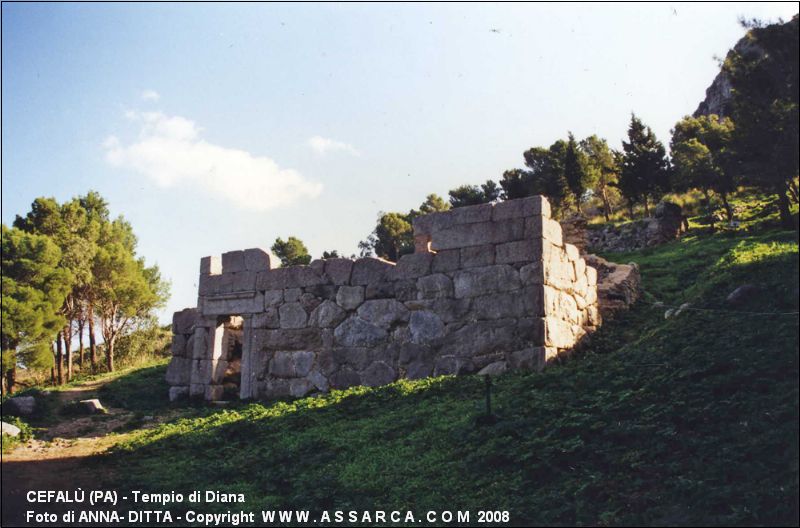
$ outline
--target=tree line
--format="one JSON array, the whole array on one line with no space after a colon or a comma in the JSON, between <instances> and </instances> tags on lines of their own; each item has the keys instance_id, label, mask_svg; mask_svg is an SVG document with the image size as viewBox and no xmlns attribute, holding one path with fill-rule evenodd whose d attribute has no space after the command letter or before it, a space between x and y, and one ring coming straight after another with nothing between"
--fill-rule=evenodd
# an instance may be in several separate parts
<instances>
[{"instance_id":1,"label":"tree line","mask_svg":"<svg viewBox=\"0 0 800 528\"><path fill-rule=\"evenodd\" d=\"M105 369L113 372L115 345L123 336L154 321L154 311L165 303L168 297L169 284L162 280L158 266L148 266L136 252L137 239L129 222L122 217L111 220L107 202L95 191L61 203L52 198L36 198L26 216L17 216L11 228L2 224L2 391L11 393L14 389L18 365L33 369L50 369L52 381L61 385L73 377L73 344L77 338L77 361L83 371L87 359L92 373L98 369L98 330L103 342Z\"/></svg>"},{"instance_id":2,"label":"tree line","mask_svg":"<svg viewBox=\"0 0 800 528\"><path fill-rule=\"evenodd\" d=\"M621 151L610 148L607 140L594 135L577 141L572 133L548 146L533 147L523 153L523 167L506 170L498 181L488 180L481 184L460 186L449 191L447 202L435 194L429 195L417 211L381 213L370 236L359 244L362 256L373 254L395 261L403 254L413 252L412 218L419 214L502 200L509 200L540 194L547 196L556 215L563 215L570 210L580 214L589 199L597 198L607 222L615 211L615 204L622 204L631 219L637 206L649 217L652 206L668 193L700 189L709 205L715 197L720 201L729 223L734 220L734 212L727 198L742 185L776 196L781 222L784 227L798 229L791 213L791 202L798 203L798 20L796 15L790 23L766 25L756 22L742 22L748 30L747 39L754 45L729 52L721 67L731 82L732 92L728 116L709 115L685 116L673 127L669 155L664 145L640 118L632 113Z\"/></svg>"}]
</instances>

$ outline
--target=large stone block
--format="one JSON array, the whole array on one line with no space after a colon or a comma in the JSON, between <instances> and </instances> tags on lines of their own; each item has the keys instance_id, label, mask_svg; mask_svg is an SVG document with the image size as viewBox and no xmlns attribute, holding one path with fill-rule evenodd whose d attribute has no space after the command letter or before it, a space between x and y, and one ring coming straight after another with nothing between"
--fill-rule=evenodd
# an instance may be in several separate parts
<instances>
[{"instance_id":1,"label":"large stone block","mask_svg":"<svg viewBox=\"0 0 800 528\"><path fill-rule=\"evenodd\" d=\"M541 296L539 288L535 286L528 287L510 292L494 293L481 296L474 299L472 307L472 313L477 320L493 319L501 319L525 316L539 315L541 300Z\"/></svg>"},{"instance_id":2,"label":"large stone block","mask_svg":"<svg viewBox=\"0 0 800 528\"><path fill-rule=\"evenodd\" d=\"M385 280L389 271L394 268L395 264L379 258L371 257L366 257L354 260L350 281L351 285L366 285L381 282Z\"/></svg>"},{"instance_id":3,"label":"large stone block","mask_svg":"<svg viewBox=\"0 0 800 528\"><path fill-rule=\"evenodd\" d=\"M259 289L269 290L295 288L301 288L326 283L326 279L314 269L308 266L291 266L284 268L279 268L257 273L256 287Z\"/></svg>"},{"instance_id":4,"label":"large stone block","mask_svg":"<svg viewBox=\"0 0 800 528\"><path fill-rule=\"evenodd\" d=\"M545 346L554 347L560 349L567 349L573 347L576 341L576 337L573 330L573 325L566 321L555 317L545 317Z\"/></svg>"},{"instance_id":5,"label":"large stone block","mask_svg":"<svg viewBox=\"0 0 800 528\"><path fill-rule=\"evenodd\" d=\"M454 291L452 279L443 273L439 273L419 278L416 284L420 299L429 299L448 298L453 297Z\"/></svg>"},{"instance_id":6,"label":"large stone block","mask_svg":"<svg viewBox=\"0 0 800 528\"><path fill-rule=\"evenodd\" d=\"M431 246L434 251L468 247L489 244L495 244L524 239L524 219L511 219L497 222L487 222L471 224L458 224L435 233L432 238Z\"/></svg>"},{"instance_id":7,"label":"large stone block","mask_svg":"<svg viewBox=\"0 0 800 528\"><path fill-rule=\"evenodd\" d=\"M365 286L340 286L336 294L336 303L346 310L355 310L364 301L365 295Z\"/></svg>"},{"instance_id":8,"label":"large stone block","mask_svg":"<svg viewBox=\"0 0 800 528\"><path fill-rule=\"evenodd\" d=\"M376 361L361 373L362 383L367 386L379 386L389 384L396 380L397 374L395 370L388 364L382 361Z\"/></svg>"},{"instance_id":9,"label":"large stone block","mask_svg":"<svg viewBox=\"0 0 800 528\"><path fill-rule=\"evenodd\" d=\"M264 312L255 314L252 317L252 328L266 328L275 329L280 328L280 318L278 309L274 307L269 307Z\"/></svg>"},{"instance_id":10,"label":"large stone block","mask_svg":"<svg viewBox=\"0 0 800 528\"><path fill-rule=\"evenodd\" d=\"M262 312L264 303L263 296L260 292L251 291L246 292L227 294L218 294L214 296L205 297L203 305L203 315L215 315L249 314Z\"/></svg>"},{"instance_id":11,"label":"large stone block","mask_svg":"<svg viewBox=\"0 0 800 528\"><path fill-rule=\"evenodd\" d=\"M347 365L359 371L363 370L373 361L374 353L374 348L361 346L337 346L332 349L332 356L336 365Z\"/></svg>"},{"instance_id":12,"label":"large stone block","mask_svg":"<svg viewBox=\"0 0 800 528\"><path fill-rule=\"evenodd\" d=\"M507 264L524 262L528 262L540 258L540 253L541 243L537 244L535 240L519 240L496 245L495 250L495 263L500 264Z\"/></svg>"},{"instance_id":13,"label":"large stone block","mask_svg":"<svg viewBox=\"0 0 800 528\"><path fill-rule=\"evenodd\" d=\"M441 356L449 355L463 357L471 357L490 354L518 348L516 338L516 322L512 319L504 320L478 321L460 327L451 332L447 328L447 334L439 352Z\"/></svg>"},{"instance_id":14,"label":"large stone block","mask_svg":"<svg viewBox=\"0 0 800 528\"><path fill-rule=\"evenodd\" d=\"M508 362L512 369L520 370L541 371L545 365L545 347L531 347L511 352L508 357Z\"/></svg>"},{"instance_id":15,"label":"large stone block","mask_svg":"<svg viewBox=\"0 0 800 528\"><path fill-rule=\"evenodd\" d=\"M174 312L172 330L176 334L189 334L193 332L194 327L197 323L200 315L196 308L187 308L180 311Z\"/></svg>"},{"instance_id":16,"label":"large stone block","mask_svg":"<svg viewBox=\"0 0 800 528\"><path fill-rule=\"evenodd\" d=\"M403 255L399 260L396 266L388 272L389 280L414 279L429 274L431 269L432 262L434 258L434 253L416 253Z\"/></svg>"},{"instance_id":17,"label":"large stone block","mask_svg":"<svg viewBox=\"0 0 800 528\"><path fill-rule=\"evenodd\" d=\"M492 219L496 221L522 217L541 216L550 217L551 210L549 202L543 195L534 196L500 202L494 205Z\"/></svg>"},{"instance_id":18,"label":"large stone block","mask_svg":"<svg viewBox=\"0 0 800 528\"><path fill-rule=\"evenodd\" d=\"M324 328L335 328L340 322L344 320L347 314L345 310L335 303L329 300L326 300L318 306L311 314L309 321L309 326Z\"/></svg>"},{"instance_id":19,"label":"large stone block","mask_svg":"<svg viewBox=\"0 0 800 528\"><path fill-rule=\"evenodd\" d=\"M460 266L460 249L454 249L452 250L446 250L435 253L434 259L432 265L432 272L437 273L443 273L457 270Z\"/></svg>"},{"instance_id":20,"label":"large stone block","mask_svg":"<svg viewBox=\"0 0 800 528\"><path fill-rule=\"evenodd\" d=\"M435 361L434 372L434 376L467 374L466 373L473 372L474 368L470 359L462 357L450 356L441 356Z\"/></svg>"},{"instance_id":21,"label":"large stone block","mask_svg":"<svg viewBox=\"0 0 800 528\"><path fill-rule=\"evenodd\" d=\"M361 378L358 372L348 367L342 367L340 370L331 375L329 379L331 387L338 389L342 389L362 384L361 383Z\"/></svg>"},{"instance_id":22,"label":"large stone block","mask_svg":"<svg viewBox=\"0 0 800 528\"><path fill-rule=\"evenodd\" d=\"M264 304L265 308L276 307L283 302L283 290L266 290L264 293Z\"/></svg>"},{"instance_id":23,"label":"large stone block","mask_svg":"<svg viewBox=\"0 0 800 528\"><path fill-rule=\"evenodd\" d=\"M365 295L366 299L383 299L396 297L395 285L395 281L380 281L382 282L371 283L365 286Z\"/></svg>"},{"instance_id":24,"label":"large stone block","mask_svg":"<svg viewBox=\"0 0 800 528\"><path fill-rule=\"evenodd\" d=\"M196 327L192 337L191 348L192 353L191 357L195 359L210 359L212 354L211 345L212 343L209 329L204 327Z\"/></svg>"},{"instance_id":25,"label":"large stone block","mask_svg":"<svg viewBox=\"0 0 800 528\"><path fill-rule=\"evenodd\" d=\"M344 285L349 284L353 265L353 260L342 258L333 258L324 261L324 272L332 284L337 285Z\"/></svg>"},{"instance_id":26,"label":"large stone block","mask_svg":"<svg viewBox=\"0 0 800 528\"><path fill-rule=\"evenodd\" d=\"M539 261L535 261L523 266L519 270L521 280L523 284L536 285L544 283L544 277L543 262Z\"/></svg>"},{"instance_id":27,"label":"large stone block","mask_svg":"<svg viewBox=\"0 0 800 528\"><path fill-rule=\"evenodd\" d=\"M408 321L409 317L409 311L403 304L394 299L377 299L365 301L359 308L357 312L359 317L363 320L386 329L397 323Z\"/></svg>"},{"instance_id":28,"label":"large stone block","mask_svg":"<svg viewBox=\"0 0 800 528\"><path fill-rule=\"evenodd\" d=\"M456 208L445 212L435 213L416 217L412 221L415 236L421 235L432 234L459 224L471 224L479 222L487 222L491 220L492 212L492 204L478 204L480 205L469 206Z\"/></svg>"},{"instance_id":29,"label":"large stone block","mask_svg":"<svg viewBox=\"0 0 800 528\"><path fill-rule=\"evenodd\" d=\"M172 402L181 401L179 400L187 399L189 395L189 386L172 386L169 390L169 401Z\"/></svg>"},{"instance_id":30,"label":"large stone block","mask_svg":"<svg viewBox=\"0 0 800 528\"><path fill-rule=\"evenodd\" d=\"M172 386L183 385L188 385L190 381L192 365L192 359L180 357L173 357L167 368L166 375L166 380L168 384Z\"/></svg>"},{"instance_id":31,"label":"large stone block","mask_svg":"<svg viewBox=\"0 0 800 528\"><path fill-rule=\"evenodd\" d=\"M409 327L412 342L418 344L424 344L441 339L445 334L445 326L442 320L436 313L429 311L415 311L410 314Z\"/></svg>"},{"instance_id":32,"label":"large stone block","mask_svg":"<svg viewBox=\"0 0 800 528\"><path fill-rule=\"evenodd\" d=\"M245 271L245 258L244 251L240 250L227 252L222 254L222 272L227 273Z\"/></svg>"},{"instance_id":33,"label":"large stone block","mask_svg":"<svg viewBox=\"0 0 800 528\"><path fill-rule=\"evenodd\" d=\"M298 329L279 329L275 330L267 329L253 329L253 338L252 342L253 350L257 355L264 351L287 350L314 350L319 349L322 345L322 334L320 329L312 328L302 328Z\"/></svg>"},{"instance_id":34,"label":"large stone block","mask_svg":"<svg viewBox=\"0 0 800 528\"><path fill-rule=\"evenodd\" d=\"M386 341L388 335L385 329L375 324L368 322L361 318L356 316L352 316L335 328L334 335L334 341L337 345L350 347L355 346L360 346L369 347L377 345Z\"/></svg>"},{"instance_id":35,"label":"large stone block","mask_svg":"<svg viewBox=\"0 0 800 528\"><path fill-rule=\"evenodd\" d=\"M270 254L265 250L261 248L250 248L245 250L244 251L244 257L245 269L254 272L270 270L271 266Z\"/></svg>"},{"instance_id":36,"label":"large stone block","mask_svg":"<svg viewBox=\"0 0 800 528\"><path fill-rule=\"evenodd\" d=\"M492 244L484 244L484 245L468 247L460 249L460 266L462 269L487 266L495 263L495 246Z\"/></svg>"},{"instance_id":37,"label":"large stone block","mask_svg":"<svg viewBox=\"0 0 800 528\"><path fill-rule=\"evenodd\" d=\"M298 377L305 377L310 371L313 365L315 358L315 353L311 351L276 351L269 364L269 373L274 376L287 378Z\"/></svg>"},{"instance_id":38,"label":"large stone block","mask_svg":"<svg viewBox=\"0 0 800 528\"><path fill-rule=\"evenodd\" d=\"M544 312L534 314L540 316L547 316L557 318L571 323L575 323L579 321L579 309L576 301L570 293L545 285L543 287Z\"/></svg>"},{"instance_id":39,"label":"large stone block","mask_svg":"<svg viewBox=\"0 0 800 528\"><path fill-rule=\"evenodd\" d=\"M185 334L173 334L171 344L171 355L174 357L185 357L191 353L187 351L187 345L191 338L191 334L190 333L188 339Z\"/></svg>"},{"instance_id":40,"label":"large stone block","mask_svg":"<svg viewBox=\"0 0 800 528\"><path fill-rule=\"evenodd\" d=\"M279 307L280 327L283 329L294 329L306 327L308 316L301 304L297 302L292 303L285 303Z\"/></svg>"},{"instance_id":41,"label":"large stone block","mask_svg":"<svg viewBox=\"0 0 800 528\"><path fill-rule=\"evenodd\" d=\"M216 293L224 293L248 291L255 291L256 271L239 271L235 272L225 273L219 276Z\"/></svg>"},{"instance_id":42,"label":"large stone block","mask_svg":"<svg viewBox=\"0 0 800 528\"><path fill-rule=\"evenodd\" d=\"M456 298L473 297L490 293L509 291L521 288L521 283L519 275L515 269L508 265L495 265L481 268L477 268L456 272L454 276L454 293Z\"/></svg>"},{"instance_id":43,"label":"large stone block","mask_svg":"<svg viewBox=\"0 0 800 528\"><path fill-rule=\"evenodd\" d=\"M542 232L541 237L557 246L563 246L563 237L561 225L556 221L548 218L542 218Z\"/></svg>"}]
</instances>

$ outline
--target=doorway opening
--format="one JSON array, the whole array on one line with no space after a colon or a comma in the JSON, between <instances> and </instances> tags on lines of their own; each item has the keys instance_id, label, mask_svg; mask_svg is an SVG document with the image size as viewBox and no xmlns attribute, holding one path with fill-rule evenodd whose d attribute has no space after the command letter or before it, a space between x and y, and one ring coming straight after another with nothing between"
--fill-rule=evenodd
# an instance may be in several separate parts
<instances>
[{"instance_id":1,"label":"doorway opening","mask_svg":"<svg viewBox=\"0 0 800 528\"><path fill-rule=\"evenodd\" d=\"M223 399L228 400L238 399L240 394L241 380L241 373L243 350L243 317L236 315L221 317L218 323L218 329L222 329L221 349L220 360L225 362L220 364L225 367L221 382L223 389Z\"/></svg>"}]
</instances>

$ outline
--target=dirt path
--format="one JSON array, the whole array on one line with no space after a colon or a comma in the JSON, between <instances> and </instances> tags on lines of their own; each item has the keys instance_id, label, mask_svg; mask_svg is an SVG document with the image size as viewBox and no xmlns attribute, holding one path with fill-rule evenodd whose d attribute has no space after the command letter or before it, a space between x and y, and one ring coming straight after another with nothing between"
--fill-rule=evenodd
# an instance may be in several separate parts
<instances>
[{"instance_id":1,"label":"dirt path","mask_svg":"<svg viewBox=\"0 0 800 528\"><path fill-rule=\"evenodd\" d=\"M87 490L100 488L103 482L113 479L113 472L100 455L124 438L125 434L108 434L124 425L133 417L133 413L120 408L107 408L108 414L88 416L60 417L58 421L37 434L35 438L2 455L2 526L24 526L26 510L43 510L42 506L29 503L26 498L28 490L73 490L80 488ZM63 391L54 391L50 397L55 399L56 409L72 402L94 397L95 392L107 381L91 381ZM74 505L57 503L47 505L46 510L58 513L71 509Z\"/></svg>"}]
</instances>

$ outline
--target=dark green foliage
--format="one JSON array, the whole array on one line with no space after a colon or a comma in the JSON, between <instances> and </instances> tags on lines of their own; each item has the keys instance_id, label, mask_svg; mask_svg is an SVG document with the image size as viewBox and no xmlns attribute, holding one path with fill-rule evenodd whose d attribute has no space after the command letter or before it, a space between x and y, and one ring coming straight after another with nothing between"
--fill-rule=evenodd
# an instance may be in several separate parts
<instances>
[{"instance_id":1,"label":"dark green foliage","mask_svg":"<svg viewBox=\"0 0 800 528\"><path fill-rule=\"evenodd\" d=\"M484 184L478 185L463 185L449 191L449 197L450 206L454 208L487 203L494 201L500 196L500 190L495 182L491 180L487 180Z\"/></svg>"},{"instance_id":2,"label":"dark green foliage","mask_svg":"<svg viewBox=\"0 0 800 528\"><path fill-rule=\"evenodd\" d=\"M534 147L524 152L523 156L525 161L526 169L513 169L505 172L500 182L503 199L508 200L527 197L541 194L547 196L556 215L569 205L570 190L565 175L565 162L568 145L564 140L558 140L548 148Z\"/></svg>"},{"instance_id":3,"label":"dark green foliage","mask_svg":"<svg viewBox=\"0 0 800 528\"><path fill-rule=\"evenodd\" d=\"M248 404L166 424L138 433L113 455L124 485L150 491L214 489L245 493L249 509L272 508L387 510L510 510L512 524L634 525L639 524L791 524L796 522L798 489L798 332L796 315L757 316L746 312L797 312L798 244L791 233L775 231L758 234L735 233L695 236L645 251L609 257L640 264L647 293L644 302L604 326L580 354L539 374L513 373L495 380L492 405L500 420L493 426L476 426L476 419L483 411L483 381L476 377L444 378L400 382L379 389L357 388L290 402ZM742 283L757 283L762 290L745 305L733 308L724 301L727 294ZM656 299L672 306L685 302L710 311L687 311L666 321ZM228 505L204 505L224 512Z\"/></svg>"},{"instance_id":4,"label":"dark green foliage","mask_svg":"<svg viewBox=\"0 0 800 528\"><path fill-rule=\"evenodd\" d=\"M280 259L282 266L302 265L306 265L310 263L311 257L304 243L298 238L291 236L285 241L279 237L275 241L271 248L272 252Z\"/></svg>"},{"instance_id":5,"label":"dark green foliage","mask_svg":"<svg viewBox=\"0 0 800 528\"><path fill-rule=\"evenodd\" d=\"M98 392L98 396L104 404L113 407L118 407L133 411L152 412L169 406L168 392L169 388L165 380L167 361L162 359L151 366L136 369L130 373L118 377L112 381L103 385Z\"/></svg>"},{"instance_id":6,"label":"dark green foliage","mask_svg":"<svg viewBox=\"0 0 800 528\"><path fill-rule=\"evenodd\" d=\"M578 213L581 212L580 205L584 200L588 191L593 188L596 182L597 172L590 170L589 161L585 153L575 139L573 134L569 132L564 159L564 177L569 188Z\"/></svg>"},{"instance_id":7,"label":"dark green foliage","mask_svg":"<svg viewBox=\"0 0 800 528\"><path fill-rule=\"evenodd\" d=\"M663 144L657 140L652 130L643 124L641 120L632 114L628 132L628 141L623 141L623 155L621 159L621 168L617 186L630 205L642 203L645 207L645 214L649 216L649 203L655 202L669 190L669 164Z\"/></svg>"},{"instance_id":8,"label":"dark green foliage","mask_svg":"<svg viewBox=\"0 0 800 528\"><path fill-rule=\"evenodd\" d=\"M789 209L788 192L792 192L792 180L798 176L798 123L800 119L798 115L798 79L799 59L798 18L796 14L790 22L763 26L757 23L750 25L746 45L740 45L730 52L723 65L723 70L728 74L732 87L731 117L736 125L732 147L741 172L749 183L778 196L782 222L785 227L792 227L793 223ZM797 189L793 187L795 202Z\"/></svg>"}]
</instances>

